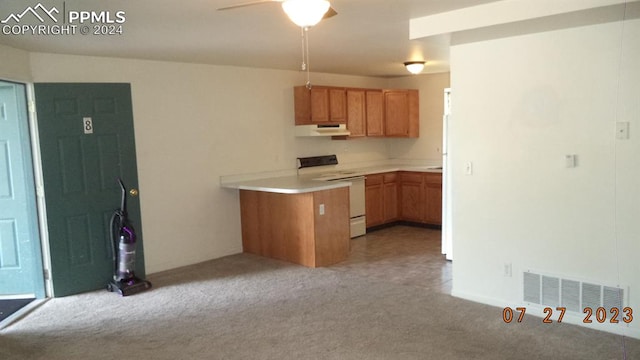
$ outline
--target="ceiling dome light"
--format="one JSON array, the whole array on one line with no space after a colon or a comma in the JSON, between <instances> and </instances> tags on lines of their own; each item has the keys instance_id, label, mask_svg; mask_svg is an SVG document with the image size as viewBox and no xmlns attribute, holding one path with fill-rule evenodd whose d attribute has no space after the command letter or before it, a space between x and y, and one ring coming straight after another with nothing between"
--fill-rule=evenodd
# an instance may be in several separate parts
<instances>
[{"instance_id":1,"label":"ceiling dome light","mask_svg":"<svg viewBox=\"0 0 640 360\"><path fill-rule=\"evenodd\" d=\"M421 73L424 68L425 64L425 61L407 61L409 62L404 62L404 64L406 68L409 72L413 74L417 74Z\"/></svg>"},{"instance_id":2,"label":"ceiling dome light","mask_svg":"<svg viewBox=\"0 0 640 360\"><path fill-rule=\"evenodd\" d=\"M329 1L325 0L286 0L282 2L282 8L291 20L297 25L304 28L311 27L317 24L323 17L330 7Z\"/></svg>"}]
</instances>

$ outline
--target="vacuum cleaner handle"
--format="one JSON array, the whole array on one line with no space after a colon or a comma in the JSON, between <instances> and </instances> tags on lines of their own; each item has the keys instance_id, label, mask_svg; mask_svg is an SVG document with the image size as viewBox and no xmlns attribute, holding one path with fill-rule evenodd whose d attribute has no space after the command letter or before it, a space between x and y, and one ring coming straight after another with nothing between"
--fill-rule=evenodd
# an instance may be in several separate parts
<instances>
[{"instance_id":1,"label":"vacuum cleaner handle","mask_svg":"<svg viewBox=\"0 0 640 360\"><path fill-rule=\"evenodd\" d=\"M124 214L126 214L126 189L124 184L121 178L118 177L117 180L120 186L121 190L121 204L120 211Z\"/></svg>"}]
</instances>

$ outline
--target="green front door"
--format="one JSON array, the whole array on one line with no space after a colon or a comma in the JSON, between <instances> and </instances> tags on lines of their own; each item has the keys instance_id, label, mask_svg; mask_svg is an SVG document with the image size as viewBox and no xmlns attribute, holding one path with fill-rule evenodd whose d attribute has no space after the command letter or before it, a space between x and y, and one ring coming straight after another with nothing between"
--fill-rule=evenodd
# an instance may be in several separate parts
<instances>
[{"instance_id":1,"label":"green front door","mask_svg":"<svg viewBox=\"0 0 640 360\"><path fill-rule=\"evenodd\" d=\"M109 235L111 214L119 207L121 193L116 180L120 176L128 189L137 189L138 185L130 85L110 83L84 83L78 84L56 83L35 83L34 88L41 150L54 297L62 296L104 288L112 276L113 270L112 246L113 242ZM143 251L139 197L127 193L128 214L137 236L136 275L144 276Z\"/></svg>"},{"instance_id":2,"label":"green front door","mask_svg":"<svg viewBox=\"0 0 640 360\"><path fill-rule=\"evenodd\" d=\"M44 297L44 276L42 270L42 262L40 240L38 231L35 192L26 101L26 86L22 84L0 81L0 297Z\"/></svg>"}]
</instances>

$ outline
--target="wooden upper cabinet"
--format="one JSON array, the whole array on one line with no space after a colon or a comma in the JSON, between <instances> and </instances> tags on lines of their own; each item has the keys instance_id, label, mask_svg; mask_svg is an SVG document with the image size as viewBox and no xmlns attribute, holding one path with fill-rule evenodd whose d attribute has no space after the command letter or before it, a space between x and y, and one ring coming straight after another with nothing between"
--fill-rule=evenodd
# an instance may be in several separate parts
<instances>
[{"instance_id":1,"label":"wooden upper cabinet","mask_svg":"<svg viewBox=\"0 0 640 360\"><path fill-rule=\"evenodd\" d=\"M392 137L418 137L419 133L419 117L418 90L384 90L384 104L385 124L384 128L385 136Z\"/></svg>"},{"instance_id":2,"label":"wooden upper cabinet","mask_svg":"<svg viewBox=\"0 0 640 360\"><path fill-rule=\"evenodd\" d=\"M374 136L418 138L419 134L419 101L418 90L409 90L405 89L395 90L348 88L325 86L314 86L310 89L304 86L296 86L294 90L295 124L299 125L320 124L346 124L351 133L351 137Z\"/></svg>"},{"instance_id":3,"label":"wooden upper cabinet","mask_svg":"<svg viewBox=\"0 0 640 360\"><path fill-rule=\"evenodd\" d=\"M310 90L304 86L294 87L295 125L320 124L340 124L346 123L346 96L344 88L337 88L321 86L313 86Z\"/></svg>"},{"instance_id":4,"label":"wooden upper cabinet","mask_svg":"<svg viewBox=\"0 0 640 360\"><path fill-rule=\"evenodd\" d=\"M311 100L310 91L304 86L294 87L294 105L295 121L295 125L302 125L311 124Z\"/></svg>"},{"instance_id":5,"label":"wooden upper cabinet","mask_svg":"<svg viewBox=\"0 0 640 360\"><path fill-rule=\"evenodd\" d=\"M351 134L350 137L359 137L367 135L366 130L365 96L365 90L355 89L346 89L347 127Z\"/></svg>"},{"instance_id":6,"label":"wooden upper cabinet","mask_svg":"<svg viewBox=\"0 0 640 360\"><path fill-rule=\"evenodd\" d=\"M331 122L346 123L346 90L342 88L329 88L329 121Z\"/></svg>"},{"instance_id":7,"label":"wooden upper cabinet","mask_svg":"<svg viewBox=\"0 0 640 360\"><path fill-rule=\"evenodd\" d=\"M386 90L384 94L385 124L385 136L394 136L403 137L408 135L408 122L405 120L408 119L408 92L403 90Z\"/></svg>"},{"instance_id":8,"label":"wooden upper cabinet","mask_svg":"<svg viewBox=\"0 0 640 360\"><path fill-rule=\"evenodd\" d=\"M320 123L329 122L330 117L329 110L329 89L323 88L313 87L310 91L310 119L311 123Z\"/></svg>"},{"instance_id":9,"label":"wooden upper cabinet","mask_svg":"<svg viewBox=\"0 0 640 360\"><path fill-rule=\"evenodd\" d=\"M419 90L408 90L409 110L409 119L408 117L409 125L409 133L408 137L413 138L419 138L419 125L420 121L419 114Z\"/></svg>"},{"instance_id":10,"label":"wooden upper cabinet","mask_svg":"<svg viewBox=\"0 0 640 360\"><path fill-rule=\"evenodd\" d=\"M366 136L384 136L384 102L382 90L366 90Z\"/></svg>"}]
</instances>

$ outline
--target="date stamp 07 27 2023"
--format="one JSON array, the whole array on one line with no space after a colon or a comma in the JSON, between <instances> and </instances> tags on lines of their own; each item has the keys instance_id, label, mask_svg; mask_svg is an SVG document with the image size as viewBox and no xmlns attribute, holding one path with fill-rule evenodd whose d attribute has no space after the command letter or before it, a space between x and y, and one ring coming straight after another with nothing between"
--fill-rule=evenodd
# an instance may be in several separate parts
<instances>
[{"instance_id":1,"label":"date stamp 07 27 2023","mask_svg":"<svg viewBox=\"0 0 640 360\"><path fill-rule=\"evenodd\" d=\"M587 324L595 322L602 323L608 322L613 324L622 322L627 324L633 322L633 309L629 307L622 308L622 310L616 307L609 309L603 307L599 307L594 310L590 307L585 307L583 310L584 317L582 322ZM515 320L517 323L521 323L524 319L527 308L525 307L517 307L513 310L510 306L503 309L502 318L505 323L510 323ZM548 324L553 323L552 317L554 313L554 308L547 307L542 311L545 315L541 322ZM566 311L566 307L556 307L555 311L559 313L557 320L554 322L561 323Z\"/></svg>"}]
</instances>

